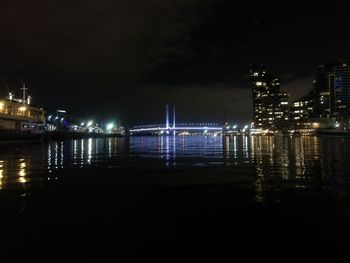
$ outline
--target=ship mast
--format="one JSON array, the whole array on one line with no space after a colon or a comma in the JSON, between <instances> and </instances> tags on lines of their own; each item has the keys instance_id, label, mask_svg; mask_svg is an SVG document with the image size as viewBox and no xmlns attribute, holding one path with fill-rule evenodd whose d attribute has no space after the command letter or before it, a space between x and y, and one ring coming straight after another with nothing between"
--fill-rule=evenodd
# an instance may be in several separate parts
<instances>
[{"instance_id":1,"label":"ship mast","mask_svg":"<svg viewBox=\"0 0 350 263\"><path fill-rule=\"evenodd\" d=\"M26 88L24 81L21 89L23 93L23 104L26 104L26 90L28 90L28 88Z\"/></svg>"}]
</instances>

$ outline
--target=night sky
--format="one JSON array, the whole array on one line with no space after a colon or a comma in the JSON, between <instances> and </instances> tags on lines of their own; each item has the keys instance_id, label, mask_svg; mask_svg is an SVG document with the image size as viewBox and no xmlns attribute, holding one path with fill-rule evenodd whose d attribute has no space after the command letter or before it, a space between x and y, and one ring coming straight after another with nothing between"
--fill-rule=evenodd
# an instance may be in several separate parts
<instances>
[{"instance_id":1,"label":"night sky","mask_svg":"<svg viewBox=\"0 0 350 263\"><path fill-rule=\"evenodd\" d=\"M249 1L245 5L231 0L61 0L0 0L0 73L5 81L0 82L1 97L6 96L8 88L19 93L20 76L24 79L36 104L53 108L64 109L75 115L95 118L120 120L125 125L162 122L164 118L164 103L177 104L178 121L222 121L224 106L229 121L242 123L251 121L252 114L251 87L248 76L249 64L265 64L273 73L281 78L281 89L290 92L293 100L311 89L315 67L322 63L349 58L350 42L349 32L350 24L346 7L333 1L328 4L317 2L306 4L284 1L274 5Z\"/></svg>"}]
</instances>

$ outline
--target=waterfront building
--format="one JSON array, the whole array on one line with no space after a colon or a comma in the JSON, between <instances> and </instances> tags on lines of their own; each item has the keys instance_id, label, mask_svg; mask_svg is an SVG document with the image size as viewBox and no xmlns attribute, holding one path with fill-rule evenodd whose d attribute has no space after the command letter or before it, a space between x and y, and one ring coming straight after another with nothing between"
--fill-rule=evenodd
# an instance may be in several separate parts
<instances>
[{"instance_id":1,"label":"waterfront building","mask_svg":"<svg viewBox=\"0 0 350 263\"><path fill-rule=\"evenodd\" d=\"M257 129L283 130L288 128L289 118L289 94L285 92L280 92L280 82L278 78L268 73L266 67L262 65L255 65L250 67L250 75L253 86L253 110L254 128Z\"/></svg>"},{"instance_id":2,"label":"waterfront building","mask_svg":"<svg viewBox=\"0 0 350 263\"><path fill-rule=\"evenodd\" d=\"M305 128L315 128L315 123L321 123L323 127L328 122L328 128L350 128L350 62L337 62L320 65L316 70L313 90L306 95L293 102L291 106L291 119L297 129Z\"/></svg>"},{"instance_id":3,"label":"waterfront building","mask_svg":"<svg viewBox=\"0 0 350 263\"><path fill-rule=\"evenodd\" d=\"M349 122L350 110L350 62L343 62L329 63L319 66L316 71L314 84L315 92L315 116L319 118L329 118L334 119L343 123Z\"/></svg>"},{"instance_id":4,"label":"waterfront building","mask_svg":"<svg viewBox=\"0 0 350 263\"><path fill-rule=\"evenodd\" d=\"M291 104L290 111L290 118L292 122L292 127L299 132L305 133L309 133L311 129L314 129L315 124L315 120L312 120L316 117L315 114L315 93L313 89L311 92L310 92L306 95L296 100Z\"/></svg>"},{"instance_id":5,"label":"waterfront building","mask_svg":"<svg viewBox=\"0 0 350 263\"><path fill-rule=\"evenodd\" d=\"M298 99L293 102L290 109L291 119L293 121L303 121L311 118L315 118L315 91L313 90L308 94Z\"/></svg>"}]
</instances>

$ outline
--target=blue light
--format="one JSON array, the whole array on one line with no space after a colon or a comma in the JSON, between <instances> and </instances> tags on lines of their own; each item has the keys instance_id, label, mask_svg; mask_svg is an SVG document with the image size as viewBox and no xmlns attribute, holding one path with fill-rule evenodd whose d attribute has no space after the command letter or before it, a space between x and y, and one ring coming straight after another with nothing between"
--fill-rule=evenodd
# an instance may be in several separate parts
<instances>
[{"instance_id":1,"label":"blue light","mask_svg":"<svg viewBox=\"0 0 350 263\"><path fill-rule=\"evenodd\" d=\"M342 84L341 81L336 81L335 84L335 88L338 88L336 89L341 88L342 88Z\"/></svg>"}]
</instances>

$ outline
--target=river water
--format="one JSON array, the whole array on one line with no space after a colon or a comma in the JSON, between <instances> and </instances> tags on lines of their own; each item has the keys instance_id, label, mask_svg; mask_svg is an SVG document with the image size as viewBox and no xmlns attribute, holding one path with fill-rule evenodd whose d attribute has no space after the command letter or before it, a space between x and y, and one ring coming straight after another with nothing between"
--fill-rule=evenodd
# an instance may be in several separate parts
<instances>
[{"instance_id":1,"label":"river water","mask_svg":"<svg viewBox=\"0 0 350 263\"><path fill-rule=\"evenodd\" d=\"M2 227L1 262L13 262L17 259L27 263L38 258L47 260L73 258L77 261L93 259L97 262L114 262L122 252L129 257L133 255L145 255L137 251L159 256L166 251L162 261L190 252L195 258L207 258L207 252L213 252L214 258L223 255L236 259L238 255L248 259L258 258L280 263L280 258L272 255L281 254L283 258L312 260L327 258L331 260L349 258L347 243L342 241L350 235L349 221L350 217L350 138L334 137L284 137L280 136L234 137L175 137L140 137L74 140L43 142L1 143L0 148L0 223Z\"/></svg>"},{"instance_id":2,"label":"river water","mask_svg":"<svg viewBox=\"0 0 350 263\"><path fill-rule=\"evenodd\" d=\"M256 180L254 182L257 192L257 200L260 191L262 199L265 189L279 189L284 187L316 189L330 188L337 194L346 196L349 186L350 164L350 138L334 137L316 137L312 136L300 137L248 137L243 136L231 137L208 137L192 136L178 137L170 136L166 137L142 137L70 140L66 141L54 141L46 143L17 143L0 145L0 189L16 187L45 180L58 180L56 172L53 178L50 173L58 170L63 172L67 169L76 168L92 168L143 167L151 166L155 169L169 169L197 167L214 167L224 169L228 167L243 167L253 172Z\"/></svg>"}]
</instances>

